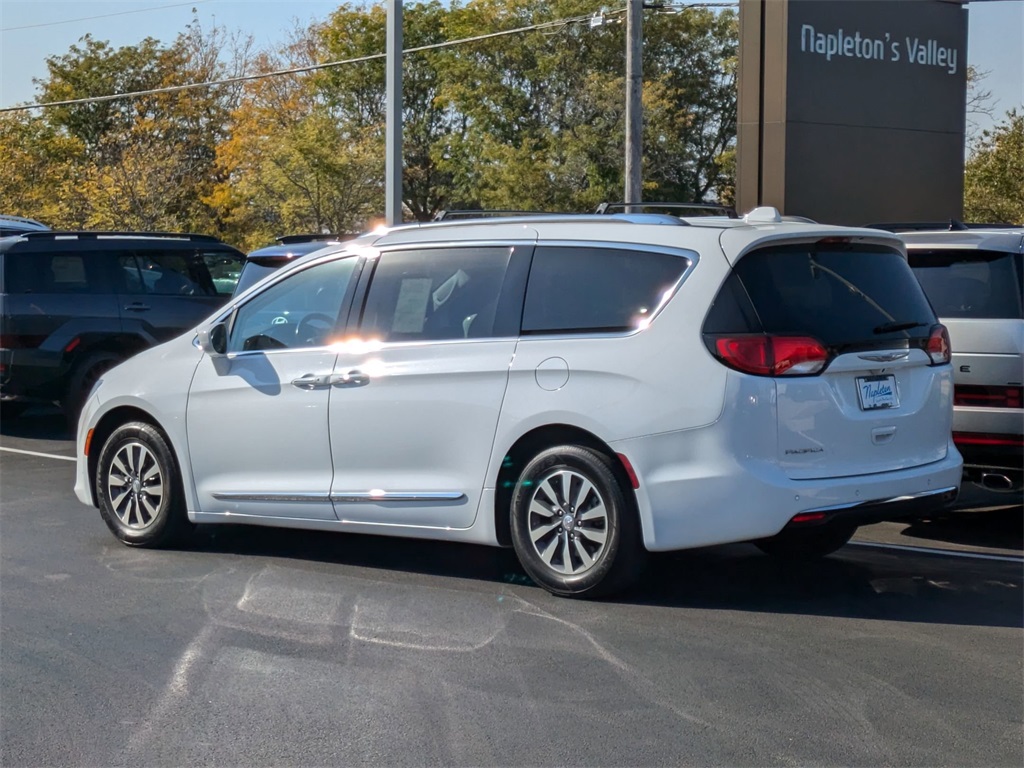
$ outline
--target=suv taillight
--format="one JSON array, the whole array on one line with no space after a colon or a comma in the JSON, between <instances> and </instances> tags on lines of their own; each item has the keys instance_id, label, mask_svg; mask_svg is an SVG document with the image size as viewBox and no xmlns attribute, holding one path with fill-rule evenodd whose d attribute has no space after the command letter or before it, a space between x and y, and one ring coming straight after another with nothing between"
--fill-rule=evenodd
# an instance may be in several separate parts
<instances>
[{"instance_id":1,"label":"suv taillight","mask_svg":"<svg viewBox=\"0 0 1024 768\"><path fill-rule=\"evenodd\" d=\"M931 365L939 365L949 363L951 359L951 351L949 338L947 329L944 325L938 324L932 327L929 338L926 345L926 351L931 361Z\"/></svg>"},{"instance_id":2,"label":"suv taillight","mask_svg":"<svg viewBox=\"0 0 1024 768\"><path fill-rule=\"evenodd\" d=\"M812 375L821 372L829 362L829 353L822 343L811 337L774 336L761 334L716 337L714 346L716 357L728 366L746 373L764 376L779 376Z\"/></svg>"},{"instance_id":3,"label":"suv taillight","mask_svg":"<svg viewBox=\"0 0 1024 768\"><path fill-rule=\"evenodd\" d=\"M984 407L1014 408L1018 409L1024 407L1024 388L1017 386L1005 386L957 385L954 388L954 405Z\"/></svg>"}]
</instances>

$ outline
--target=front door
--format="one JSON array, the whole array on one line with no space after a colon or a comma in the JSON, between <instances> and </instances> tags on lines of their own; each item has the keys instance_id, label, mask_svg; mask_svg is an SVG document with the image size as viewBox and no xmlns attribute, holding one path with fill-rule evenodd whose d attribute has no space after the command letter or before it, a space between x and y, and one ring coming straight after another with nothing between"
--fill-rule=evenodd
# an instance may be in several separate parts
<instances>
[{"instance_id":1,"label":"front door","mask_svg":"<svg viewBox=\"0 0 1024 768\"><path fill-rule=\"evenodd\" d=\"M189 451L201 510L205 512L227 512L264 517L335 519L329 496L333 471L329 434L328 407L331 395L331 377L337 355L332 346L342 331L352 288L361 260L352 256L321 263L291 274L254 295L237 308L231 325L226 358L205 357L198 367L190 391L187 413Z\"/></svg>"}]
</instances>

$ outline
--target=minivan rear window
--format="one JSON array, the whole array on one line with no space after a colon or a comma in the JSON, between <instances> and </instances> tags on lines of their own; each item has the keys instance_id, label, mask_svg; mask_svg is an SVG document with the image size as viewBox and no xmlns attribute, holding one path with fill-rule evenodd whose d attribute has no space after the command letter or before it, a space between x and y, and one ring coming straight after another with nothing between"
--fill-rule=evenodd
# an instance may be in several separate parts
<instances>
[{"instance_id":1,"label":"minivan rear window","mask_svg":"<svg viewBox=\"0 0 1024 768\"><path fill-rule=\"evenodd\" d=\"M891 345L895 339L927 339L937 319L904 257L895 249L861 244L823 243L777 245L752 252L741 259L719 293L705 323L705 333L763 333L814 337L831 349L856 348Z\"/></svg>"},{"instance_id":2,"label":"minivan rear window","mask_svg":"<svg viewBox=\"0 0 1024 768\"><path fill-rule=\"evenodd\" d=\"M1021 253L985 250L929 249L914 249L909 252L909 263L940 318L1024 319L1024 272Z\"/></svg>"}]
</instances>

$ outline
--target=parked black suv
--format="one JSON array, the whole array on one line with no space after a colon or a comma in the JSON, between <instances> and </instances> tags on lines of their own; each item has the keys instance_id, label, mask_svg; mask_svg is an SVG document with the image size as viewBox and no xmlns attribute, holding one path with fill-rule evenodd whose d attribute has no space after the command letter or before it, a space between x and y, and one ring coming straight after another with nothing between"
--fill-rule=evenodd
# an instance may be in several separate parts
<instances>
[{"instance_id":1,"label":"parked black suv","mask_svg":"<svg viewBox=\"0 0 1024 768\"><path fill-rule=\"evenodd\" d=\"M230 298L244 263L244 254L212 237L192 234L34 231L0 239L0 400L5 418L17 415L25 405L37 402L58 402L73 423L96 379L105 371L141 350L167 340L196 325Z\"/></svg>"}]
</instances>

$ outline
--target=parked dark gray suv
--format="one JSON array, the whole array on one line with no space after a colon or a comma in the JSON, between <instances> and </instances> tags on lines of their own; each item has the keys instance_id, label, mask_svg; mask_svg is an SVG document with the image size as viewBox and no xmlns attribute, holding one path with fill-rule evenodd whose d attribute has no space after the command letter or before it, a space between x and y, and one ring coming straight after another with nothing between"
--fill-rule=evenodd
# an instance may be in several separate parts
<instances>
[{"instance_id":1,"label":"parked dark gray suv","mask_svg":"<svg viewBox=\"0 0 1024 768\"><path fill-rule=\"evenodd\" d=\"M169 339L193 326L230 299L244 262L244 254L212 237L192 234L34 231L0 239L0 399L4 417L15 417L27 404L59 402L72 423L98 376L139 351Z\"/></svg>"}]
</instances>

